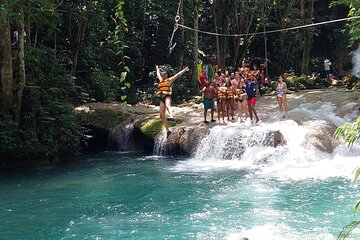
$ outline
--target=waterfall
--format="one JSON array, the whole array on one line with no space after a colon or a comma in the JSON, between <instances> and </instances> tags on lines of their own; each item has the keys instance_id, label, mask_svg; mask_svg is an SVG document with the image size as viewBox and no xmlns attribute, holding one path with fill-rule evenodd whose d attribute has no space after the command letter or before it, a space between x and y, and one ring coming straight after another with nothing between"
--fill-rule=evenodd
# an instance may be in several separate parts
<instances>
[{"instance_id":1,"label":"waterfall","mask_svg":"<svg viewBox=\"0 0 360 240\"><path fill-rule=\"evenodd\" d=\"M162 131L164 132L162 132L156 136L154 145L153 152L156 155L160 155L158 156L165 155L166 150L165 146L167 139L166 132Z\"/></svg>"},{"instance_id":2,"label":"waterfall","mask_svg":"<svg viewBox=\"0 0 360 240\"><path fill-rule=\"evenodd\" d=\"M358 47L358 48L353 54L353 75L356 75L354 76L360 77L360 47Z\"/></svg>"},{"instance_id":3,"label":"waterfall","mask_svg":"<svg viewBox=\"0 0 360 240\"><path fill-rule=\"evenodd\" d=\"M132 124L127 124L125 125L116 127L110 131L108 139L108 150L113 151L126 151L133 150L134 146L133 145L132 132L133 134L134 125Z\"/></svg>"},{"instance_id":4,"label":"waterfall","mask_svg":"<svg viewBox=\"0 0 360 240\"><path fill-rule=\"evenodd\" d=\"M360 143L355 144L353 148L349 149L346 142L334 139L333 134L337 126L345 123L354 121L359 115L359 93L331 92L320 92L303 93L298 95L287 96L290 108L288 119L279 119L273 110L271 101L260 99L258 110L261 119L265 119L264 114L269 115L264 122L257 124L231 123L225 126L214 126L206 137L202 139L193 158L180 162L171 168L175 171L220 171L226 169L243 170L269 177L284 179L291 179L318 178L322 179L339 176L353 178L352 174L355 168L360 166Z\"/></svg>"}]
</instances>

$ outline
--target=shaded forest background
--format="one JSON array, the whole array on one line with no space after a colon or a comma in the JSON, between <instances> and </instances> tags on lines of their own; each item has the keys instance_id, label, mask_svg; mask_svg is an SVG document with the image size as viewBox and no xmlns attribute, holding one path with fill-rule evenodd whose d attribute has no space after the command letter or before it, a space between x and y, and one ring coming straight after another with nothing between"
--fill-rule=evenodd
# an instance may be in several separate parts
<instances>
[{"instance_id":1,"label":"shaded forest background","mask_svg":"<svg viewBox=\"0 0 360 240\"><path fill-rule=\"evenodd\" d=\"M318 1L312 0L215 0L211 1L185 0L180 5L178 0L153 1L149 0L99 0L0 0L0 60L1 64L0 93L0 161L7 162L13 159L34 159L45 156L56 160L71 158L78 154L80 144L86 132L74 115L73 106L86 102L127 101L131 104L152 98L154 86L153 66L167 64L169 68L179 68L189 64L193 74L182 77L176 85L177 101L197 93L196 66L198 62L222 66L238 66L245 57L255 62L263 62L265 57L265 35L252 35L242 38L217 37L199 34L179 28L174 37L177 46L169 56L168 44L174 27L174 19L179 6L180 23L205 31L228 34L260 32L264 30L273 30L346 17L359 15L359 1L341 0L334 2L327 0ZM322 73L324 59L329 58L342 77L349 74L352 66L349 54L359 45L360 31L359 21L351 21L345 29L345 22L266 35L270 76L275 76L292 67L297 73L309 74L314 71Z\"/></svg>"}]
</instances>

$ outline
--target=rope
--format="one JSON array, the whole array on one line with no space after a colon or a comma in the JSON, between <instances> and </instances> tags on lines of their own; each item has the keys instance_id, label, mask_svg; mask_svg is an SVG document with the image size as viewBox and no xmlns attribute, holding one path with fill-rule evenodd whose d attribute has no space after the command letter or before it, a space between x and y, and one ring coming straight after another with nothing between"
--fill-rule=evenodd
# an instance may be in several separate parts
<instances>
[{"instance_id":1,"label":"rope","mask_svg":"<svg viewBox=\"0 0 360 240\"><path fill-rule=\"evenodd\" d=\"M240 37L252 35L257 35L274 33L299 29L317 26L334 23L351 20L354 19L359 19L360 17L360 16L354 16L352 17L351 17L339 19L327 21L316 23L304 25L293 27L268 31L258 32L243 34L224 34L211 32L203 31L188 27L184 25L178 23L174 24L185 29L205 34L210 35L218 36L231 37Z\"/></svg>"},{"instance_id":2,"label":"rope","mask_svg":"<svg viewBox=\"0 0 360 240\"><path fill-rule=\"evenodd\" d=\"M173 45L173 39L175 34L178 29L179 24L178 23L180 20L180 9L182 2L182 0L179 0L179 2L177 12L175 18L175 22L173 31L169 44L169 52L168 56L170 55L176 46L177 45L176 41Z\"/></svg>"}]
</instances>

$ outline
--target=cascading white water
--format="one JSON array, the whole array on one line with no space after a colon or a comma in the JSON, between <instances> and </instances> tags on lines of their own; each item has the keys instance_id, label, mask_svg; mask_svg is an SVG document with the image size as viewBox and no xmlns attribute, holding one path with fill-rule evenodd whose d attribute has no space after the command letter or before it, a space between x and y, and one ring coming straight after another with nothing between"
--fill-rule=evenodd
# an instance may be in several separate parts
<instances>
[{"instance_id":1,"label":"cascading white water","mask_svg":"<svg viewBox=\"0 0 360 240\"><path fill-rule=\"evenodd\" d=\"M134 125L132 124L125 124L127 125L117 127L110 132L108 140L108 146L109 150L124 151L126 151L133 150L133 146L132 135L134 127Z\"/></svg>"},{"instance_id":2,"label":"cascading white water","mask_svg":"<svg viewBox=\"0 0 360 240\"><path fill-rule=\"evenodd\" d=\"M181 162L174 167L174 171L210 171L226 169L243 169L266 176L284 179L326 178L331 177L352 177L352 173L356 167L360 165L360 147L357 143L352 149L348 148L346 143L333 139L332 135L336 127L348 121L353 121L359 114L359 105L358 98L349 97L346 101L338 102L331 102L332 100L338 101L344 93L338 93L339 97L332 97L326 93L319 92L317 98L330 100L328 102L318 101L311 103L303 96L299 97L298 95L289 96L289 103L292 109L289 113L289 119L279 119L275 113L265 122L255 125L240 123L232 123L226 126L217 126L211 129L210 133L198 146L195 156L189 160ZM284 137L286 144L275 147L265 144L268 132L279 131ZM263 109L258 112L265 111L267 103L263 102ZM310 101L314 101L311 96Z\"/></svg>"},{"instance_id":3,"label":"cascading white water","mask_svg":"<svg viewBox=\"0 0 360 240\"><path fill-rule=\"evenodd\" d=\"M353 54L353 75L356 75L354 76L360 77L360 47L358 47L358 48Z\"/></svg>"}]
</instances>

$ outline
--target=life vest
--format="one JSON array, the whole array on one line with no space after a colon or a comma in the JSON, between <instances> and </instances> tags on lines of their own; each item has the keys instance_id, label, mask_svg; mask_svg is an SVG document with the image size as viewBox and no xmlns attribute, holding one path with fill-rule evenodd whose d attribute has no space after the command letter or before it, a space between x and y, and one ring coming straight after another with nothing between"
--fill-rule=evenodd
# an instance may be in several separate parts
<instances>
[{"instance_id":1,"label":"life vest","mask_svg":"<svg viewBox=\"0 0 360 240\"><path fill-rule=\"evenodd\" d=\"M172 94L172 84L171 86L167 79L164 80L158 83L157 88L157 90L156 95L162 97L167 96L171 96Z\"/></svg>"},{"instance_id":2,"label":"life vest","mask_svg":"<svg viewBox=\"0 0 360 240\"><path fill-rule=\"evenodd\" d=\"M227 87L226 91L226 95L227 99L232 99L233 97L233 91L232 87Z\"/></svg>"},{"instance_id":3,"label":"life vest","mask_svg":"<svg viewBox=\"0 0 360 240\"><path fill-rule=\"evenodd\" d=\"M244 92L243 90L238 88L236 91L236 94L239 100L244 100L245 98L245 97L241 95L245 93Z\"/></svg>"},{"instance_id":4,"label":"life vest","mask_svg":"<svg viewBox=\"0 0 360 240\"><path fill-rule=\"evenodd\" d=\"M226 98L226 97L222 91L221 92L220 86L217 91L217 98L218 100L222 100Z\"/></svg>"}]
</instances>

